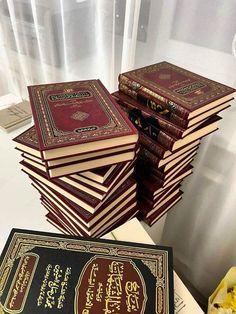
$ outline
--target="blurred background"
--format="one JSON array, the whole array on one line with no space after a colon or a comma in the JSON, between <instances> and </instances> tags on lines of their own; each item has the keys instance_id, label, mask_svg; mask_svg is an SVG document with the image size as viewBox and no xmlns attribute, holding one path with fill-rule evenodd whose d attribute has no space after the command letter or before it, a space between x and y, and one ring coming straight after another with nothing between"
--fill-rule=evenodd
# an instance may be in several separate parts
<instances>
[{"instance_id":1,"label":"blurred background","mask_svg":"<svg viewBox=\"0 0 236 314\"><path fill-rule=\"evenodd\" d=\"M221 1L216 0L83 0L0 0L0 96L10 93L27 99L27 85L52 82L100 78L111 93L117 89L117 78L119 73L139 67L165 60L227 85L236 87L236 0ZM231 108L221 114L224 118L220 124L220 131L204 139L194 163L194 174L186 180L183 187L184 193L183 200L170 211L166 220L161 242L174 247L174 259L175 269L200 302L204 302L230 266L236 265L236 252L235 248L236 236L235 220L236 212L236 136L235 130L236 115L235 103ZM153 240L156 232L152 232Z\"/></svg>"}]
</instances>

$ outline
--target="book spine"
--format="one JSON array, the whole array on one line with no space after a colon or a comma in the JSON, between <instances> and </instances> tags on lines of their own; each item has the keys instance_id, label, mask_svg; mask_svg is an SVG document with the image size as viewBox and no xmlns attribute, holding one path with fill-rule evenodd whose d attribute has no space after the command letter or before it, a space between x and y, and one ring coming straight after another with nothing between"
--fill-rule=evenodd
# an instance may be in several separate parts
<instances>
[{"instance_id":1,"label":"book spine","mask_svg":"<svg viewBox=\"0 0 236 314\"><path fill-rule=\"evenodd\" d=\"M152 153L147 149L145 147L141 146L139 154L139 157L144 160L150 163L153 167L157 167L159 166L160 158L159 158L155 155Z\"/></svg>"},{"instance_id":2,"label":"book spine","mask_svg":"<svg viewBox=\"0 0 236 314\"><path fill-rule=\"evenodd\" d=\"M140 130L139 139L140 144L147 148L156 155L160 158L162 159L167 149L157 143L154 142L150 137L146 135L141 131Z\"/></svg>"},{"instance_id":3,"label":"book spine","mask_svg":"<svg viewBox=\"0 0 236 314\"><path fill-rule=\"evenodd\" d=\"M175 125L171 122L163 115L159 114L161 113L156 112L152 114L149 110L144 107L142 109L142 105L140 109L140 104L137 104L137 108L136 109L135 104L130 103L127 101L122 100L124 99L117 99L118 104L123 107L125 107L129 112L136 111L134 110L139 111L139 113L142 117L143 120L146 120L146 122L154 125L158 126L165 131L166 131L172 135L177 138L182 138L183 133L184 129Z\"/></svg>"},{"instance_id":4,"label":"book spine","mask_svg":"<svg viewBox=\"0 0 236 314\"><path fill-rule=\"evenodd\" d=\"M133 97L135 96L137 100L137 95L139 95L145 99L146 98L150 101L156 102L160 101L163 107L164 108L184 119L187 119L189 115L189 111L178 104L159 94L154 92L147 88L143 86L141 86L136 82L131 80L121 73L119 76L119 84L121 84L125 85L130 89L132 90Z\"/></svg>"},{"instance_id":5,"label":"book spine","mask_svg":"<svg viewBox=\"0 0 236 314\"><path fill-rule=\"evenodd\" d=\"M149 136L156 142L167 149L168 150L172 150L173 146L176 141L176 138L174 138L158 128L152 125L150 125L144 124L142 120L139 115L132 112L132 114L128 114L130 113L126 111L127 114L131 122L135 125L137 129L142 131L148 136Z\"/></svg>"}]
</instances>

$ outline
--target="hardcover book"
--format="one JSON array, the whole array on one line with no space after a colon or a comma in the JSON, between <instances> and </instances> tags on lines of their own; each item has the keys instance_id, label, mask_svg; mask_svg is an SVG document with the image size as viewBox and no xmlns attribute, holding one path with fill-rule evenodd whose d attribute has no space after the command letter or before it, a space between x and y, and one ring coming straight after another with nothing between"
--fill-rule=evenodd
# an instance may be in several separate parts
<instances>
[{"instance_id":1,"label":"hardcover book","mask_svg":"<svg viewBox=\"0 0 236 314\"><path fill-rule=\"evenodd\" d=\"M65 182L63 182L58 179L53 179L49 180L44 172L38 168L34 167L23 161L21 163L23 171L27 173L30 176L34 178L44 184L48 187L54 190L70 199L78 205L82 207L89 212L93 213L101 207L102 205L129 177L133 171L133 169L126 172L123 177L110 192L106 194L105 198L101 201L96 197L89 195L85 192L77 188L76 188Z\"/></svg>"},{"instance_id":2,"label":"hardcover book","mask_svg":"<svg viewBox=\"0 0 236 314\"><path fill-rule=\"evenodd\" d=\"M112 94L116 100L123 110L127 112L129 117L132 122L132 118L133 119L137 120L137 124L140 125L143 130L147 129L151 129L151 133L159 129L165 131L170 134L177 138L182 138L186 136L203 123L204 119L193 125L187 128L183 128L177 125L169 119L167 114L165 114L165 110L163 113L154 112L150 109L144 106L136 100L135 100L121 92L116 92ZM229 106L228 104L225 106Z\"/></svg>"},{"instance_id":3,"label":"hardcover book","mask_svg":"<svg viewBox=\"0 0 236 314\"><path fill-rule=\"evenodd\" d=\"M71 225L68 225L68 221L66 219L66 222L58 216L58 213L52 213L50 210L46 215L46 220L63 233L71 235L91 236L77 228L73 228L75 227ZM132 205L132 209L131 206L122 217L116 219L116 218L108 224L103 226L103 227L96 231L92 236L93 237L101 237L105 235L107 233L118 227L124 223L137 216L138 212L138 211L137 207Z\"/></svg>"},{"instance_id":4,"label":"hardcover book","mask_svg":"<svg viewBox=\"0 0 236 314\"><path fill-rule=\"evenodd\" d=\"M35 313L71 313L79 314L86 313L96 314L101 313L133 314L138 313L148 314L153 313L174 314L173 272L172 249L168 247L122 242L107 240L83 238L50 233L13 229L2 253L0 263L0 276L1 280L0 293L0 300L1 312L30 314Z\"/></svg>"},{"instance_id":5,"label":"hardcover book","mask_svg":"<svg viewBox=\"0 0 236 314\"><path fill-rule=\"evenodd\" d=\"M162 62L155 64L120 74L119 79L119 83L124 84L131 88L140 98L155 100L159 100L163 106L164 109L167 109L179 116L185 119L190 119L217 106L222 103L232 99L235 89L209 79L167 62Z\"/></svg>"},{"instance_id":6,"label":"hardcover book","mask_svg":"<svg viewBox=\"0 0 236 314\"><path fill-rule=\"evenodd\" d=\"M176 195L171 199L167 202L161 207L154 212L150 217L145 217L144 215L143 219L150 227L166 214L169 210L173 208L173 206L179 202L182 198L181 193L181 191L178 196L178 194Z\"/></svg>"},{"instance_id":7,"label":"hardcover book","mask_svg":"<svg viewBox=\"0 0 236 314\"><path fill-rule=\"evenodd\" d=\"M29 102L25 100L19 103L15 104L14 104L6 108L0 110L0 128L5 131L8 132L29 122L32 116L32 114Z\"/></svg>"},{"instance_id":8,"label":"hardcover book","mask_svg":"<svg viewBox=\"0 0 236 314\"><path fill-rule=\"evenodd\" d=\"M40 153L38 140L36 132L35 127L33 126L22 133L12 140L15 141L16 149L17 149L32 156L31 158L37 158L36 161L44 165L49 169L60 166L82 161L93 158L100 158L106 155L112 154L116 154L121 153L127 150L134 150L136 146L135 144L126 145L122 145L111 148L103 149L98 149L95 151L88 153L83 153L67 157L62 157L51 160L46 161L42 161L41 157L41 153Z\"/></svg>"},{"instance_id":9,"label":"hardcover book","mask_svg":"<svg viewBox=\"0 0 236 314\"><path fill-rule=\"evenodd\" d=\"M32 184L44 198L46 198L52 206L57 208L60 212L70 220L81 227L85 231L90 231L100 222L106 223L110 219L112 215L119 213L123 207L127 206L128 203L136 198L136 182L132 179L128 179L121 185L120 189L113 194L111 196L94 214L90 213L83 208L72 201L68 198L47 187L40 182L32 178L33 183Z\"/></svg>"},{"instance_id":10,"label":"hardcover book","mask_svg":"<svg viewBox=\"0 0 236 314\"><path fill-rule=\"evenodd\" d=\"M30 100L39 146L42 156L42 160L48 160L56 158L74 155L80 153L91 152L100 149L110 148L126 144L136 143L138 139L138 133L118 106L113 98L99 80L89 80L85 81L79 81L29 86L28 88Z\"/></svg>"}]
</instances>

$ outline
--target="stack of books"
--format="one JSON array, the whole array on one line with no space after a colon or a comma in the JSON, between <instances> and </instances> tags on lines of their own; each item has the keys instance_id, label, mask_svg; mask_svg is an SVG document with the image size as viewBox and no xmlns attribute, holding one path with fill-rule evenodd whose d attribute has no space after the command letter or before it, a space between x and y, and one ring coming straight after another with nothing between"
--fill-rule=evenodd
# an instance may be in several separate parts
<instances>
[{"instance_id":1,"label":"stack of books","mask_svg":"<svg viewBox=\"0 0 236 314\"><path fill-rule=\"evenodd\" d=\"M134 170L138 138L138 133L136 129L99 80L88 80L84 81L37 85L28 87L32 111L35 125L15 138L16 148L22 152L23 159L21 162L22 170L29 175L33 186L39 191L42 204L47 210L47 220L62 231L70 234L94 236L100 236L136 215L138 211L136 204L136 182L131 176Z\"/></svg>"},{"instance_id":2,"label":"stack of books","mask_svg":"<svg viewBox=\"0 0 236 314\"><path fill-rule=\"evenodd\" d=\"M162 62L124 73L119 75L119 91L115 92L113 96L139 131L141 148L138 157L136 176L138 183L138 198L143 220L150 225L154 223L182 198L181 183L183 179L192 173L193 168L191 164L199 146L201 138L213 132L218 129L218 122L221 118L217 114L230 106L230 102L233 98L234 89L181 68L167 62Z\"/></svg>"}]
</instances>

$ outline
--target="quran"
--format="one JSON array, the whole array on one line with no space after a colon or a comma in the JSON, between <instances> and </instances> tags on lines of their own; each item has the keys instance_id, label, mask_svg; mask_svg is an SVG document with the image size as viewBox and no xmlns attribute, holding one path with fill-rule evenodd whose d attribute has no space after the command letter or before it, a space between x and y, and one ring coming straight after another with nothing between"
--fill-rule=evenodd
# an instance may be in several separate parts
<instances>
[{"instance_id":1,"label":"quran","mask_svg":"<svg viewBox=\"0 0 236 314\"><path fill-rule=\"evenodd\" d=\"M97 314L101 313L134 314L148 314L153 313L174 314L173 272L172 257L172 249L168 247L107 240L89 239L41 232L13 229L2 253L0 263L0 276L1 280L0 291L0 309L2 313L22 313L26 314L39 313L54 313Z\"/></svg>"}]
</instances>

